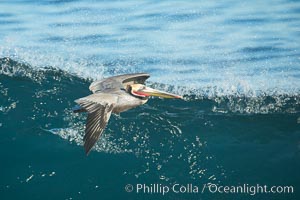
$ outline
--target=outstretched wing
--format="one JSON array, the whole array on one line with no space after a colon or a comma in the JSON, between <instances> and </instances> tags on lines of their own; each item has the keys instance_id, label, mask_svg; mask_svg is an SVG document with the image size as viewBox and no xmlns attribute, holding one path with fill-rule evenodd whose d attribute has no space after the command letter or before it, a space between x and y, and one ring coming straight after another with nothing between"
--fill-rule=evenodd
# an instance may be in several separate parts
<instances>
[{"instance_id":1,"label":"outstretched wing","mask_svg":"<svg viewBox=\"0 0 300 200\"><path fill-rule=\"evenodd\" d=\"M85 135L83 139L84 141L84 146L86 154L89 154L90 151L97 141L105 128L108 122L112 112L114 103L115 103L117 99L118 98L114 96L109 94L103 94L99 93L101 94L92 94L92 95L75 100L75 102L79 104L82 107L88 112L88 114L85 131Z\"/></svg>"},{"instance_id":2,"label":"outstretched wing","mask_svg":"<svg viewBox=\"0 0 300 200\"><path fill-rule=\"evenodd\" d=\"M144 84L145 80L149 78L150 76L149 74L145 73L138 73L134 74L128 74L116 76L111 77L107 78L97 81L93 82L89 87L89 88L93 93L102 92L109 92L114 90L118 90L122 88L126 88L127 85L137 83Z\"/></svg>"}]
</instances>

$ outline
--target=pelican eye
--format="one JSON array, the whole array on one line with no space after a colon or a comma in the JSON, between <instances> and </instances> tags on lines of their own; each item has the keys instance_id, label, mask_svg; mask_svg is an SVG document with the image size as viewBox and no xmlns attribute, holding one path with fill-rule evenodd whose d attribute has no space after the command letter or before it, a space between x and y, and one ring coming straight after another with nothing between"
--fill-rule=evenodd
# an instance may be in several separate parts
<instances>
[{"instance_id":1,"label":"pelican eye","mask_svg":"<svg viewBox=\"0 0 300 200\"><path fill-rule=\"evenodd\" d=\"M125 90L128 92L131 92L132 88L132 86L131 85L127 85Z\"/></svg>"}]
</instances>

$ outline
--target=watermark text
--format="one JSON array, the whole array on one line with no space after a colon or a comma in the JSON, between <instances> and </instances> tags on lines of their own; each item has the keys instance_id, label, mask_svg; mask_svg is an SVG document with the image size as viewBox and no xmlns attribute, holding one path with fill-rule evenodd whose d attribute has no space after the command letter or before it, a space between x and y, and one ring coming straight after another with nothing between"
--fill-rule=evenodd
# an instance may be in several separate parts
<instances>
[{"instance_id":1,"label":"watermark text","mask_svg":"<svg viewBox=\"0 0 300 200\"><path fill-rule=\"evenodd\" d=\"M138 184L133 185L128 183L125 187L125 191L129 193L144 194L158 194L165 195L169 193L188 194L198 194L198 193L202 194L206 193L217 194L243 194L252 196L258 194L290 194L294 193L294 186L272 186L256 184L252 185L246 184L234 185L228 186L230 185L210 184L197 185L193 184L178 184L178 183L171 185L166 185L157 183L151 184Z\"/></svg>"}]
</instances>

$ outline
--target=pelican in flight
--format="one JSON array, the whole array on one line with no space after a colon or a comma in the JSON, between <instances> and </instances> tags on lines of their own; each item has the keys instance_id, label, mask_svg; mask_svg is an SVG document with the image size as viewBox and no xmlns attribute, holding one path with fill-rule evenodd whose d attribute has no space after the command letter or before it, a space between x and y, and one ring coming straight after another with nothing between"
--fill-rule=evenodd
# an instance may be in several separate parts
<instances>
[{"instance_id":1,"label":"pelican in flight","mask_svg":"<svg viewBox=\"0 0 300 200\"><path fill-rule=\"evenodd\" d=\"M80 112L87 112L88 114L87 118L84 139L84 148L87 156L99 138L106 126L112 113L118 114L121 112L134 108L147 102L150 96L153 96L165 98L178 98L182 99L182 97L177 95L153 89L145 86L144 84L146 79L147 79L151 76L146 73L138 73L134 74L128 74L110 77L92 83L89 87L90 91L94 94L75 100L80 106L73 110L75 113Z\"/></svg>"}]
</instances>

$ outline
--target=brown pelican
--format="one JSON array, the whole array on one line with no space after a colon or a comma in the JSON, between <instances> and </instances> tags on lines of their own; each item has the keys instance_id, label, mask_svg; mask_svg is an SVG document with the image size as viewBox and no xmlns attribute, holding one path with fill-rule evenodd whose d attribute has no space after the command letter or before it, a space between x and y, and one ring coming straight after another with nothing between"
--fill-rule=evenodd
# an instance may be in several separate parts
<instances>
[{"instance_id":1,"label":"brown pelican","mask_svg":"<svg viewBox=\"0 0 300 200\"><path fill-rule=\"evenodd\" d=\"M138 106L143 104L147 102L150 96L154 96L166 98L183 98L177 95L153 89L145 86L144 83L146 79L150 77L150 75L146 73L137 73L135 74L127 74L123 75L115 76L97 81L93 82L89 87L93 94L76 100L74 101L81 106L73 111L76 112L86 112L88 113L85 131L84 139L84 146L87 156L96 142L99 138L105 128L112 113L119 113Z\"/></svg>"}]
</instances>

